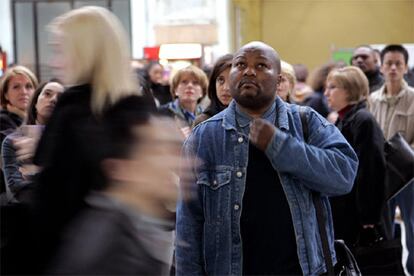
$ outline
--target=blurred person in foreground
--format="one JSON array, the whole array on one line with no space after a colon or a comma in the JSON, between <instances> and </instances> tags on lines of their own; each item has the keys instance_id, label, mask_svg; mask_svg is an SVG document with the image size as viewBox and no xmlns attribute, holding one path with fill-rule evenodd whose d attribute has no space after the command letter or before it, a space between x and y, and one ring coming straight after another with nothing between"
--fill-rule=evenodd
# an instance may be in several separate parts
<instances>
[{"instance_id":1,"label":"blurred person in foreground","mask_svg":"<svg viewBox=\"0 0 414 276\"><path fill-rule=\"evenodd\" d=\"M29 199L30 195L27 196L27 191L32 189L31 185L33 181L32 177L37 173L38 168L32 165L29 156L28 160L18 161L16 158L16 148L13 144L17 144L17 148L21 148L24 143L32 143L29 145L25 145L24 148L28 148L29 152L33 152L39 139L44 126L48 121L60 95L61 95L64 89L62 85L56 81L49 81L42 84L35 90L27 111L26 120L20 128L6 137L2 145L3 159L3 168L5 175L6 184L13 198L19 201L24 201L23 199ZM19 152L21 160L23 153Z\"/></svg>"},{"instance_id":2,"label":"blurred person in foreground","mask_svg":"<svg viewBox=\"0 0 414 276\"><path fill-rule=\"evenodd\" d=\"M379 63L376 52L371 46L367 45L361 45L356 48L353 53L351 60L351 65L358 67L363 71L367 78L369 82L369 89L370 93L371 93L379 89L384 83L384 79L381 73L378 65Z\"/></svg>"},{"instance_id":3,"label":"blurred person in foreground","mask_svg":"<svg viewBox=\"0 0 414 276\"><path fill-rule=\"evenodd\" d=\"M281 78L280 58L274 49L261 42L250 42L235 52L229 77L230 89L233 99L228 108L195 128L184 144L183 155L190 163L196 155L202 164L193 172L194 181L189 184L196 196L189 201L181 200L177 208L177 224L176 269L177 275L292 275L319 275L326 271L311 190L321 192L326 220L326 228L334 265L336 260L333 244L333 231L328 196L341 195L351 191L358 163L355 153L336 127L309 108L303 108L309 128L308 144L304 142L298 105L285 104L275 93L275 89Z\"/></svg>"},{"instance_id":4,"label":"blurred person in foreground","mask_svg":"<svg viewBox=\"0 0 414 276\"><path fill-rule=\"evenodd\" d=\"M218 59L214 65L211 72L209 81L208 92L208 96L210 100L210 104L203 113L197 116L194 122L194 126L195 126L222 111L228 106L232 99L232 97L229 91L229 85L228 81L229 73L231 66L233 55L231 54L226 54Z\"/></svg>"},{"instance_id":5,"label":"blurred person in foreground","mask_svg":"<svg viewBox=\"0 0 414 276\"><path fill-rule=\"evenodd\" d=\"M295 73L293 67L288 63L282 60L281 63L281 68L280 81L277 86L276 92L279 97L284 101L288 102L289 103L293 103L292 93L293 93L296 81Z\"/></svg>"},{"instance_id":6,"label":"blurred person in foreground","mask_svg":"<svg viewBox=\"0 0 414 276\"><path fill-rule=\"evenodd\" d=\"M105 177L95 185L85 199L86 204L66 228L62 237L62 241L47 270L47 274L56 275L64 274L101 275L169 275L169 270L172 262L174 221L167 206L175 204L178 194L177 175L180 163L180 151L183 139L171 119L151 117L145 109L130 110L121 103L106 111L105 128L102 133L100 146L94 149L97 160Z\"/></svg>"},{"instance_id":7,"label":"blurred person in foreground","mask_svg":"<svg viewBox=\"0 0 414 276\"><path fill-rule=\"evenodd\" d=\"M365 244L374 243L381 231L379 227L383 205L385 201L384 195L385 191L384 182L386 165L383 148L384 144L384 139L381 128L367 108L367 101L369 93L368 81L363 72L358 67L349 66L333 70L329 73L325 92L330 108L337 112L339 116L336 125L355 151L359 160L358 173L351 193L342 196L330 198L334 225L335 238L344 240L348 246L352 246L357 243ZM372 240L362 240L371 236ZM378 235L373 234L377 231Z\"/></svg>"},{"instance_id":8,"label":"blurred person in foreground","mask_svg":"<svg viewBox=\"0 0 414 276\"><path fill-rule=\"evenodd\" d=\"M401 45L387 45L381 52L381 71L385 79L385 83L381 88L370 95L370 110L378 122L384 134L385 139L389 140L399 131L409 145L414 149L414 88L407 85L403 77L408 71L408 61L409 55L407 50ZM398 206L401 212L401 217L404 223L406 238L406 245L408 252L408 256L406 266L408 272L414 276L414 180L409 185L396 196L390 200L384 220L388 224L389 235L392 239L394 236L394 221L396 206Z\"/></svg>"},{"instance_id":9,"label":"blurred person in foreground","mask_svg":"<svg viewBox=\"0 0 414 276\"><path fill-rule=\"evenodd\" d=\"M33 273L44 272L61 241L61 235L66 227L85 205L85 198L90 191L103 180L104 176L94 152L94 148L100 149L103 139L101 129L105 122L106 112L116 106L122 105L125 116L138 110L155 111L155 106L145 97L141 96L136 79L131 69L127 37L120 21L108 10L98 7L83 7L66 13L54 19L49 26L53 53L50 65L55 75L68 87L59 100L54 111L45 128L34 157L34 164L43 168L38 176L34 210L34 226L32 231L35 247L32 253ZM118 125L119 128L130 127L127 119Z\"/></svg>"},{"instance_id":10,"label":"blurred person in foreground","mask_svg":"<svg viewBox=\"0 0 414 276\"><path fill-rule=\"evenodd\" d=\"M186 138L191 131L195 119L197 115L201 114L202 109L199 103L203 97L207 94L208 84L208 80L206 74L198 67L191 65L179 70L175 73L171 81L171 94L175 100L159 107L159 114L166 115L175 119L177 126Z\"/></svg>"}]
</instances>

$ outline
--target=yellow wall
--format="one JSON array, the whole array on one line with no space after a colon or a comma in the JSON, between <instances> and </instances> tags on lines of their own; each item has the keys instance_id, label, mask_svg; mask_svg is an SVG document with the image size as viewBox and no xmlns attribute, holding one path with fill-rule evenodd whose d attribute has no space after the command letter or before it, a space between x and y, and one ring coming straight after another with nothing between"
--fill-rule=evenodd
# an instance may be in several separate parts
<instances>
[{"instance_id":1,"label":"yellow wall","mask_svg":"<svg viewBox=\"0 0 414 276\"><path fill-rule=\"evenodd\" d=\"M233 6L240 5L239 1L246 6L256 5L261 8L261 12L250 12L247 8L244 15L245 19L251 22L251 18L261 17L261 32L245 35L243 41L248 42L250 37L260 39L274 47L279 53L283 59L291 63L305 63L310 69L330 60L332 48L352 48L360 44L414 43L414 0L249 0L233 0Z\"/></svg>"}]
</instances>

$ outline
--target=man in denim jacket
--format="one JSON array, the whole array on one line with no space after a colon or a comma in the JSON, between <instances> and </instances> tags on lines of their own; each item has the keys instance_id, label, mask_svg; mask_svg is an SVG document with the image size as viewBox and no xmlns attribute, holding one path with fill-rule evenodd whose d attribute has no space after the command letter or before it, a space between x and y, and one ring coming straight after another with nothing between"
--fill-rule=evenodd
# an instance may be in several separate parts
<instances>
[{"instance_id":1,"label":"man in denim jacket","mask_svg":"<svg viewBox=\"0 0 414 276\"><path fill-rule=\"evenodd\" d=\"M176 275L233 275L294 274L317 275L326 271L314 207L311 196L312 191L321 192L326 216L326 227L334 264L336 260L333 244L333 231L328 196L341 195L351 191L358 163L355 153L337 129L314 111L307 108L306 113L309 130L308 145L304 141L298 106L285 103L274 93L280 80L280 59L274 49L261 42L251 42L240 49L235 55L229 77L231 93L234 99L227 109L196 127L184 146L183 153L188 162L202 161L194 171L193 195L189 200L181 200L177 208Z\"/></svg>"}]
</instances>

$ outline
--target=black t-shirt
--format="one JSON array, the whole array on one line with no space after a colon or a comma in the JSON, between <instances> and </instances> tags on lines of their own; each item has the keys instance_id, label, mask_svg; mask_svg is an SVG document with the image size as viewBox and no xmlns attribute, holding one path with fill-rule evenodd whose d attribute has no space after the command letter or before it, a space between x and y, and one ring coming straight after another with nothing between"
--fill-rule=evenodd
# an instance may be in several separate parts
<instances>
[{"instance_id":1,"label":"black t-shirt","mask_svg":"<svg viewBox=\"0 0 414 276\"><path fill-rule=\"evenodd\" d=\"M247 172L246 186L243 199L243 206L241 218L241 233L243 245L243 275L297 275L302 274L297 255L297 248L291 215L287 200L279 179L278 173L272 166L265 153L250 144L249 147L249 158Z\"/></svg>"}]
</instances>

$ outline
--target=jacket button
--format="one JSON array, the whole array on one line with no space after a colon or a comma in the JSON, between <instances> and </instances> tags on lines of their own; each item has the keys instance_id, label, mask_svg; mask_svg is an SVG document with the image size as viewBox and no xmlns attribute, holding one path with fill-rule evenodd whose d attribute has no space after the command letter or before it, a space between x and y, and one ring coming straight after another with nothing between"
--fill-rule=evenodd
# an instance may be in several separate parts
<instances>
[{"instance_id":1,"label":"jacket button","mask_svg":"<svg viewBox=\"0 0 414 276\"><path fill-rule=\"evenodd\" d=\"M217 180L214 180L213 183L214 184L211 186L216 187L218 186L218 184Z\"/></svg>"},{"instance_id":2,"label":"jacket button","mask_svg":"<svg viewBox=\"0 0 414 276\"><path fill-rule=\"evenodd\" d=\"M238 171L236 174L237 177L241 178L243 174L242 173L241 171Z\"/></svg>"},{"instance_id":3,"label":"jacket button","mask_svg":"<svg viewBox=\"0 0 414 276\"><path fill-rule=\"evenodd\" d=\"M234 206L234 210L237 211L241 208L240 207L239 204L235 204Z\"/></svg>"},{"instance_id":4,"label":"jacket button","mask_svg":"<svg viewBox=\"0 0 414 276\"><path fill-rule=\"evenodd\" d=\"M243 143L244 140L243 137L239 137L238 140L239 143Z\"/></svg>"}]
</instances>

